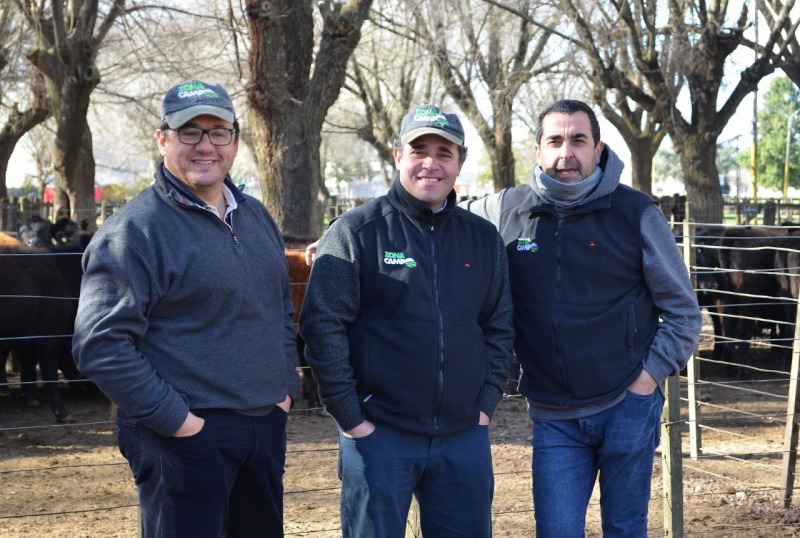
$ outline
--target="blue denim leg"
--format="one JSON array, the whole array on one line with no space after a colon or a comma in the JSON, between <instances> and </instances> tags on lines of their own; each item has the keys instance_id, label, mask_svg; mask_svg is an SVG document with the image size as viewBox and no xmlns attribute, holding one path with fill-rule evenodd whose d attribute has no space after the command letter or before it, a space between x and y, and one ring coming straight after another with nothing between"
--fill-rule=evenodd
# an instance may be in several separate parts
<instances>
[{"instance_id":1,"label":"blue denim leg","mask_svg":"<svg viewBox=\"0 0 800 538\"><path fill-rule=\"evenodd\" d=\"M422 474L427 453L427 446L419 441L417 436L378 424L371 434L363 438L351 439L339 432L339 476L342 482L340 505L343 538L404 538L406 521L413 493Z\"/></svg>"},{"instance_id":2,"label":"blue denim leg","mask_svg":"<svg viewBox=\"0 0 800 538\"><path fill-rule=\"evenodd\" d=\"M604 538L629 537L645 537L647 533L647 518L654 453L659 441L659 425L663 401L660 391L644 396L628 392L621 402L608 410L582 419L554 421L550 420L535 420L533 427L533 491L537 538L568 538L584 536L586 510L596 478L600 476L601 508Z\"/></svg>"},{"instance_id":3,"label":"blue denim leg","mask_svg":"<svg viewBox=\"0 0 800 538\"><path fill-rule=\"evenodd\" d=\"M412 495L416 493L419 502L422 531L425 536L482 538L491 536L491 507L493 480L488 428L477 426L469 431L448 436L429 436L412 434L378 423L374 432L366 437L353 440L340 434L339 475L342 481L341 506L342 531L345 538L403 538Z\"/></svg>"},{"instance_id":4,"label":"blue denim leg","mask_svg":"<svg viewBox=\"0 0 800 538\"><path fill-rule=\"evenodd\" d=\"M427 467L416 492L420 508L421 531L424 537L490 538L492 534L491 516L494 482L488 426L477 426L459 434L433 437L431 451Z\"/></svg>"},{"instance_id":5,"label":"blue denim leg","mask_svg":"<svg viewBox=\"0 0 800 538\"><path fill-rule=\"evenodd\" d=\"M583 431L578 420L535 420L533 424L532 450L533 499L537 538L578 538L584 536L585 514L597 474L596 458L594 448Z\"/></svg>"},{"instance_id":6,"label":"blue denim leg","mask_svg":"<svg viewBox=\"0 0 800 538\"><path fill-rule=\"evenodd\" d=\"M282 479L284 466L286 413L279 409L262 417L250 417L227 411L196 412L206 420L203 429L196 435L184 438L164 437L118 413L116 427L118 444L133 473L138 490L144 537L175 538L187 536L218 538L224 535L230 538L283 535L282 508Z\"/></svg>"},{"instance_id":7,"label":"blue denim leg","mask_svg":"<svg viewBox=\"0 0 800 538\"><path fill-rule=\"evenodd\" d=\"M657 389L652 395L644 396L628 392L625 399L612 409L605 427L604 441L599 450L601 506L603 533L605 538L646 537L654 455L660 439L660 423L664 399Z\"/></svg>"}]
</instances>

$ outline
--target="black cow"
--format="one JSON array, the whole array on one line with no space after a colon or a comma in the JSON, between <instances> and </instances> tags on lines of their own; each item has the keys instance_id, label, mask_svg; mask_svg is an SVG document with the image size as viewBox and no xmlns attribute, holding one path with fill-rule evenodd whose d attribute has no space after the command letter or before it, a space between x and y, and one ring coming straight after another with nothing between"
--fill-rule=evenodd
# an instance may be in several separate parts
<instances>
[{"instance_id":1,"label":"black cow","mask_svg":"<svg viewBox=\"0 0 800 538\"><path fill-rule=\"evenodd\" d=\"M725 291L732 292L725 297L725 318L723 324L723 331L729 343L725 345L725 355L730 362L741 362L748 351L750 340L764 327L770 328L772 334L784 338L787 325L781 323L776 326L775 321L787 322L785 305L786 301L781 299L779 282L775 274L776 251L786 245L787 238L781 230L752 227L739 228L726 228L722 235L719 253L720 265L724 272Z\"/></svg>"},{"instance_id":2,"label":"black cow","mask_svg":"<svg viewBox=\"0 0 800 538\"><path fill-rule=\"evenodd\" d=\"M29 405L36 403L36 368L38 364L52 410L58 422L69 422L71 417L63 402L57 382L59 361L69 352L77 303L76 282L70 282L61 267L80 262L80 254L72 254L70 262L65 258L60 260L47 249L38 249L22 246L1 246L0 251L0 357L5 358L12 349L19 362L23 396Z\"/></svg>"},{"instance_id":3,"label":"black cow","mask_svg":"<svg viewBox=\"0 0 800 538\"><path fill-rule=\"evenodd\" d=\"M318 388L305 357L305 341L297 330L299 315L312 268L306 265L304 251L288 246L285 250L285 256L288 262L291 291L291 299L294 310L293 322L296 332L296 345L298 365L300 369L301 382L300 389L300 396L307 408L317 408L321 407L318 394ZM290 241L287 245L294 245Z\"/></svg>"},{"instance_id":4,"label":"black cow","mask_svg":"<svg viewBox=\"0 0 800 538\"><path fill-rule=\"evenodd\" d=\"M86 230L89 222L83 222L80 226L67 217L61 217L52 223L48 220L38 216L34 216L18 226L18 235L22 243L28 246L42 248L50 248L54 246L61 246L73 243L81 244L82 238L86 236ZM87 246L84 241L83 247Z\"/></svg>"}]
</instances>

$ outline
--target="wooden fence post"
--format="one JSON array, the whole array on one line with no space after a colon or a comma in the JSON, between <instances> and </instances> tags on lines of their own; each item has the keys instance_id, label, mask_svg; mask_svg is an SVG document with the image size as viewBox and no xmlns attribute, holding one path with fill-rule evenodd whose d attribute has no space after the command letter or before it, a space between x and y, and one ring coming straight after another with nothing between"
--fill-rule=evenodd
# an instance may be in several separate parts
<instances>
[{"instance_id":1,"label":"wooden fence post","mask_svg":"<svg viewBox=\"0 0 800 538\"><path fill-rule=\"evenodd\" d=\"M700 364L695 354L690 359L687 365L687 383L688 415L690 458L697 459L702 449L702 443L701 430L699 426L700 412L699 406L700 396L700 388L698 384L700 377ZM692 247L692 242L697 230L690 226L688 217L683 223L683 243L684 259L689 271L695 264L695 251ZM697 288L697 277L695 274L692 278L693 286ZM689 209L687 205L687 213Z\"/></svg>"},{"instance_id":2,"label":"wooden fence post","mask_svg":"<svg viewBox=\"0 0 800 538\"><path fill-rule=\"evenodd\" d=\"M800 373L800 345L798 341L800 337L800 304L798 306L795 322L795 330L792 348L792 357L790 373L784 446L781 485L783 493L784 506L788 509L791 505L797 456L798 428L796 416L798 411L798 373Z\"/></svg>"},{"instance_id":3,"label":"wooden fence post","mask_svg":"<svg viewBox=\"0 0 800 538\"><path fill-rule=\"evenodd\" d=\"M664 529L666 537L682 537L684 533L682 462L681 429L682 423L680 419L680 386L678 376L671 376L665 381L666 398L664 410L662 416L661 434L662 444L662 466L664 501Z\"/></svg>"}]
</instances>

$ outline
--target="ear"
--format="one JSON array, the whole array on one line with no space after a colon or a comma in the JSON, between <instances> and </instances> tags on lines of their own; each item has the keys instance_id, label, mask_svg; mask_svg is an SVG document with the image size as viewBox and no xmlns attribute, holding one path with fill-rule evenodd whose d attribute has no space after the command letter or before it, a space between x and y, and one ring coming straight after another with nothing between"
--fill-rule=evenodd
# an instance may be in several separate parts
<instances>
[{"instance_id":1,"label":"ear","mask_svg":"<svg viewBox=\"0 0 800 538\"><path fill-rule=\"evenodd\" d=\"M595 164L599 164L601 155L605 146L603 141L599 141L597 145L595 150L596 152L596 159Z\"/></svg>"},{"instance_id":2,"label":"ear","mask_svg":"<svg viewBox=\"0 0 800 538\"><path fill-rule=\"evenodd\" d=\"M395 146L393 149L393 155L395 162L395 167L398 171L400 168L400 163L402 156L401 152Z\"/></svg>"},{"instance_id":3,"label":"ear","mask_svg":"<svg viewBox=\"0 0 800 538\"><path fill-rule=\"evenodd\" d=\"M155 133L159 150L162 157L165 155L166 151L165 144L166 146L166 137L165 132L159 129Z\"/></svg>"}]
</instances>

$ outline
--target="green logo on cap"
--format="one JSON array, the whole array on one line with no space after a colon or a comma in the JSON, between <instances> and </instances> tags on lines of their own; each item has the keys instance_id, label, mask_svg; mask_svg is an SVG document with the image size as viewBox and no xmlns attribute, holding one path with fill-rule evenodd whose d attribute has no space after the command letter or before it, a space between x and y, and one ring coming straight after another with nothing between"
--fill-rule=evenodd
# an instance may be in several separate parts
<instances>
[{"instance_id":1,"label":"green logo on cap","mask_svg":"<svg viewBox=\"0 0 800 538\"><path fill-rule=\"evenodd\" d=\"M445 116L439 111L433 108L419 108L415 110L414 122L421 122L436 123L443 127L450 124L449 123Z\"/></svg>"},{"instance_id":2,"label":"green logo on cap","mask_svg":"<svg viewBox=\"0 0 800 538\"><path fill-rule=\"evenodd\" d=\"M207 88L200 82L194 82L181 85L178 88L178 97L182 98L198 96L204 96L213 99L219 98L221 96L212 90Z\"/></svg>"}]
</instances>

